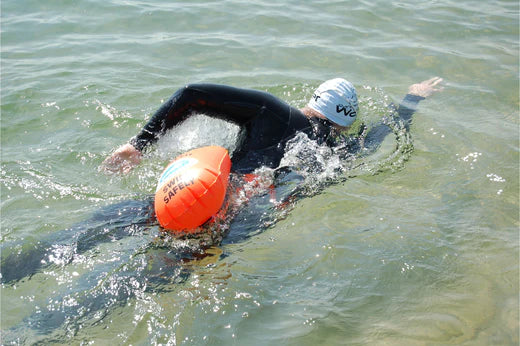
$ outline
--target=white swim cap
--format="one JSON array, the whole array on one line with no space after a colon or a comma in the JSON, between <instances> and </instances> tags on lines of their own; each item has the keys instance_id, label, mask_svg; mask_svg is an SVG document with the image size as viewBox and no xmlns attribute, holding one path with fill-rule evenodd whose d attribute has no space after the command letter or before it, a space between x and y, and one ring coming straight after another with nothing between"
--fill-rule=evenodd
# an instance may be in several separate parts
<instances>
[{"instance_id":1,"label":"white swim cap","mask_svg":"<svg viewBox=\"0 0 520 346\"><path fill-rule=\"evenodd\" d=\"M357 95L354 86L349 82L341 78L334 78L323 83L317 88L308 104L309 107L325 116L329 120L341 126L348 126L352 124L356 118L358 109L358 104Z\"/></svg>"}]
</instances>

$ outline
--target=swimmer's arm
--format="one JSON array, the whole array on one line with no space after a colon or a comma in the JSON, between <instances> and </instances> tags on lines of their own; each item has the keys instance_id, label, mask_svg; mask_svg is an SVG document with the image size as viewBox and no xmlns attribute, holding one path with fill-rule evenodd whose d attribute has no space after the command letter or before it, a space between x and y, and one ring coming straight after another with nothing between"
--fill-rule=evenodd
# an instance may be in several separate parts
<instances>
[{"instance_id":1,"label":"swimmer's arm","mask_svg":"<svg viewBox=\"0 0 520 346\"><path fill-rule=\"evenodd\" d=\"M262 108L273 96L267 93L259 91L228 86L227 85L209 84L190 84L180 89L164 104L157 111L137 136L133 138L130 142L135 148L141 151L150 144L156 141L168 130L172 128L193 114L200 113L216 117L242 125L250 121L262 111Z\"/></svg>"},{"instance_id":2,"label":"swimmer's arm","mask_svg":"<svg viewBox=\"0 0 520 346\"><path fill-rule=\"evenodd\" d=\"M102 170L108 173L128 173L132 168L140 163L144 148L150 144L156 142L165 131L183 120L186 115L195 105L194 97L190 97L189 86L180 89L176 92L159 108L145 125L141 131L127 143L118 148L115 152L105 159L100 168Z\"/></svg>"},{"instance_id":3,"label":"swimmer's arm","mask_svg":"<svg viewBox=\"0 0 520 346\"><path fill-rule=\"evenodd\" d=\"M439 77L434 77L419 83L414 84L409 87L408 93L403 100L400 105L398 109L398 113L399 117L405 121L406 126L408 126L411 120L413 114L416 110L419 102L429 97L434 94L434 93L443 89L442 87L436 87L444 80Z\"/></svg>"},{"instance_id":4,"label":"swimmer's arm","mask_svg":"<svg viewBox=\"0 0 520 346\"><path fill-rule=\"evenodd\" d=\"M411 122L413 114L415 113L418 107L419 102L425 99L425 97L420 96L413 94L408 93L403 99L399 105L397 111L398 117L404 121L406 128L408 128Z\"/></svg>"},{"instance_id":5,"label":"swimmer's arm","mask_svg":"<svg viewBox=\"0 0 520 346\"><path fill-rule=\"evenodd\" d=\"M417 109L419 102L434 94L435 92L443 90L442 88L437 86L444 80L441 78L436 77L411 85L408 90L408 94L404 98L397 109L398 117L404 121L406 128L408 128L411 122L413 115ZM365 149L371 151L375 150L392 131L387 125L381 124L372 128L368 133L365 140Z\"/></svg>"},{"instance_id":6,"label":"swimmer's arm","mask_svg":"<svg viewBox=\"0 0 520 346\"><path fill-rule=\"evenodd\" d=\"M105 172L126 173L140 162L143 150L148 146L156 141L167 131L184 120L190 115L196 112L219 117L240 124L245 124L261 113L265 104L274 102L274 96L264 92L213 84L191 84L180 89L167 101L160 107L140 132L126 144L119 148L103 162L101 167Z\"/></svg>"}]
</instances>

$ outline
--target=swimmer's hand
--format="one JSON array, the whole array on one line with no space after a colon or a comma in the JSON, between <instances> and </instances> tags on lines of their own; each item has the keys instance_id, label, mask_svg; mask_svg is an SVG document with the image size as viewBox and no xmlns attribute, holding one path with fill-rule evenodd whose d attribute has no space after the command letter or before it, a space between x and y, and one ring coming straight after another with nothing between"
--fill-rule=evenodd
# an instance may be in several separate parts
<instances>
[{"instance_id":1,"label":"swimmer's hand","mask_svg":"<svg viewBox=\"0 0 520 346\"><path fill-rule=\"evenodd\" d=\"M111 156L107 157L101 165L100 170L106 173L120 173L127 174L130 170L141 162L141 152L132 145L127 143L116 150Z\"/></svg>"},{"instance_id":2,"label":"swimmer's hand","mask_svg":"<svg viewBox=\"0 0 520 346\"><path fill-rule=\"evenodd\" d=\"M444 80L439 77L433 77L433 78L421 82L416 84L411 85L408 92L409 94L418 96L426 98L430 96L434 93L438 91L442 91L444 89L441 87L436 87Z\"/></svg>"}]
</instances>

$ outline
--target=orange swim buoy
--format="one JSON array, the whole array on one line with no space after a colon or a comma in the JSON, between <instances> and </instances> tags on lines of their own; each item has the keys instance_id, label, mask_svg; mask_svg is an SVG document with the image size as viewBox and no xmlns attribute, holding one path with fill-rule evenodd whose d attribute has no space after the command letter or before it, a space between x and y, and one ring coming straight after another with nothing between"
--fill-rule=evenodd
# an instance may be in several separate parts
<instances>
[{"instance_id":1,"label":"orange swim buoy","mask_svg":"<svg viewBox=\"0 0 520 346\"><path fill-rule=\"evenodd\" d=\"M179 156L168 165L160 177L155 195L155 212L160 225L167 230L178 232L195 233L197 228L218 212L223 203L226 193L231 165L231 161L227 150L219 146L208 146L189 151Z\"/></svg>"}]
</instances>

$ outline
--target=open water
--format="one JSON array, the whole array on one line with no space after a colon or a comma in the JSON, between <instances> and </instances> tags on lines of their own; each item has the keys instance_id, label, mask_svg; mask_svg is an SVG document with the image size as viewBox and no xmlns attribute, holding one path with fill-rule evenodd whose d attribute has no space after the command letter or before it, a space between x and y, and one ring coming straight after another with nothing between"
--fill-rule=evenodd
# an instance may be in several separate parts
<instances>
[{"instance_id":1,"label":"open water","mask_svg":"<svg viewBox=\"0 0 520 346\"><path fill-rule=\"evenodd\" d=\"M3 344L331 345L518 345L519 337L519 1L440 0L436 1L241 1L25 0L1 2L1 217L2 273L0 330ZM354 82L361 99L360 121L372 126L390 113L389 103L399 103L411 84L437 75L444 78L444 91L422 102L409 132L392 134L376 153L340 164L336 155L301 139L286 158L291 164L301 159L302 146L309 146L313 162L322 164L320 172L305 172L308 195L298 200L284 215L273 213L261 197L254 201L267 218L249 221L247 210L232 223L229 237L204 252L191 243L158 241L161 231L149 218L144 200L152 193L161 170L176 153L214 141L232 148L237 130L231 126L202 117L186 125L152 151L138 168L126 176L109 176L97 170L104 158L138 131L160 104L185 83L205 81L266 90L300 108L320 82L338 75ZM11 254L27 255L26 262L11 267L6 259ZM10 268L15 268L18 279L5 281Z\"/></svg>"}]
</instances>

